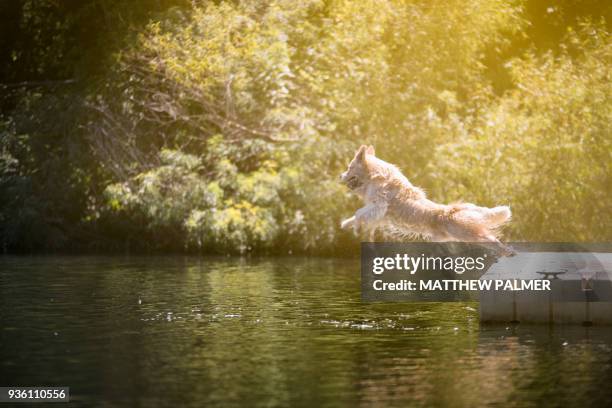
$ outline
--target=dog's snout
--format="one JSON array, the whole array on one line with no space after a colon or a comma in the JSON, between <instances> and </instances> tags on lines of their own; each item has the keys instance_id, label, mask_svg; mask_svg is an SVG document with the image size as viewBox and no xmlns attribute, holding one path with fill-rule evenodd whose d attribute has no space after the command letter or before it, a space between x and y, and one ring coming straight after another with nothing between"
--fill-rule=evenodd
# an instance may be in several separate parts
<instances>
[{"instance_id":1,"label":"dog's snout","mask_svg":"<svg viewBox=\"0 0 612 408\"><path fill-rule=\"evenodd\" d=\"M340 180L343 181L344 181L346 177L346 173L348 172L344 172L340 174Z\"/></svg>"}]
</instances>

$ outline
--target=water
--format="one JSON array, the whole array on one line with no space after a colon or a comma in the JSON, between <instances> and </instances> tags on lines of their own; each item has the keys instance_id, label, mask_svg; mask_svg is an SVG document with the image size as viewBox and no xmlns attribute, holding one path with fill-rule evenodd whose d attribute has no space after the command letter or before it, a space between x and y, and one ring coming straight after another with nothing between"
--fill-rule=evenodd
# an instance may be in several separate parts
<instances>
[{"instance_id":1,"label":"water","mask_svg":"<svg viewBox=\"0 0 612 408\"><path fill-rule=\"evenodd\" d=\"M0 257L0 385L54 385L71 387L72 406L208 407L213 406L362 406L367 407L408 406L604 406L612 404L612 329L600 328L550 328L538 326L479 326L477 303L406 304L361 304L358 262L350 260L306 259L262 259L256 260L161 257L135 258L107 257Z\"/></svg>"}]
</instances>

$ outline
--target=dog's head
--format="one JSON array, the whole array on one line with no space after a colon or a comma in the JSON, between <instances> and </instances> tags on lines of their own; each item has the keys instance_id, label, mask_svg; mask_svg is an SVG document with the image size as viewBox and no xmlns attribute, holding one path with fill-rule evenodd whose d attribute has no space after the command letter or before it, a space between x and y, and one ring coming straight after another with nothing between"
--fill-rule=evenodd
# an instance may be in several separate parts
<instances>
[{"instance_id":1,"label":"dog's head","mask_svg":"<svg viewBox=\"0 0 612 408\"><path fill-rule=\"evenodd\" d=\"M362 145L358 150L349 165L347 170L340 175L341 181L345 184L352 190L356 190L364 186L369 181L370 175L368 167L366 155L370 155L374 156L375 152L373 146L368 146Z\"/></svg>"}]
</instances>

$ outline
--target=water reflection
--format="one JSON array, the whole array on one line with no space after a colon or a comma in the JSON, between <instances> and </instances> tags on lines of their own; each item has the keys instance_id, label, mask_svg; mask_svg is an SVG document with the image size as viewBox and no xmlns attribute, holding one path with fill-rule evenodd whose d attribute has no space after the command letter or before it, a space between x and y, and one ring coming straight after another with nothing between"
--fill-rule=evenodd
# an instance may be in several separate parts
<instances>
[{"instance_id":1,"label":"water reflection","mask_svg":"<svg viewBox=\"0 0 612 408\"><path fill-rule=\"evenodd\" d=\"M157 257L151 258L0 258L0 347L2 383L6 385L70 385L74 400L86 406L140 405L145 406L406 406L459 406L492 405L514 406L603 404L612 401L610 386L612 330L593 327L555 328L532 326L479 326L477 303L410 304L364 304L360 301L359 266L357 261L320 259L234 259Z\"/></svg>"}]
</instances>

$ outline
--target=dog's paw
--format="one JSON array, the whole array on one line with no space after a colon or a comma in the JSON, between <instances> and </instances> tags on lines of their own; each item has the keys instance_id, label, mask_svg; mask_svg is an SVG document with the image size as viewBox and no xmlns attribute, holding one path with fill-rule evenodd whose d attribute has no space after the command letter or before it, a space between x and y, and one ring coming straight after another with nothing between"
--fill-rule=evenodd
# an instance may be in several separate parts
<instances>
[{"instance_id":1,"label":"dog's paw","mask_svg":"<svg viewBox=\"0 0 612 408\"><path fill-rule=\"evenodd\" d=\"M341 228L343 229L347 229L351 227L354 221L354 217L351 217L351 218L344 220L341 223Z\"/></svg>"}]
</instances>

